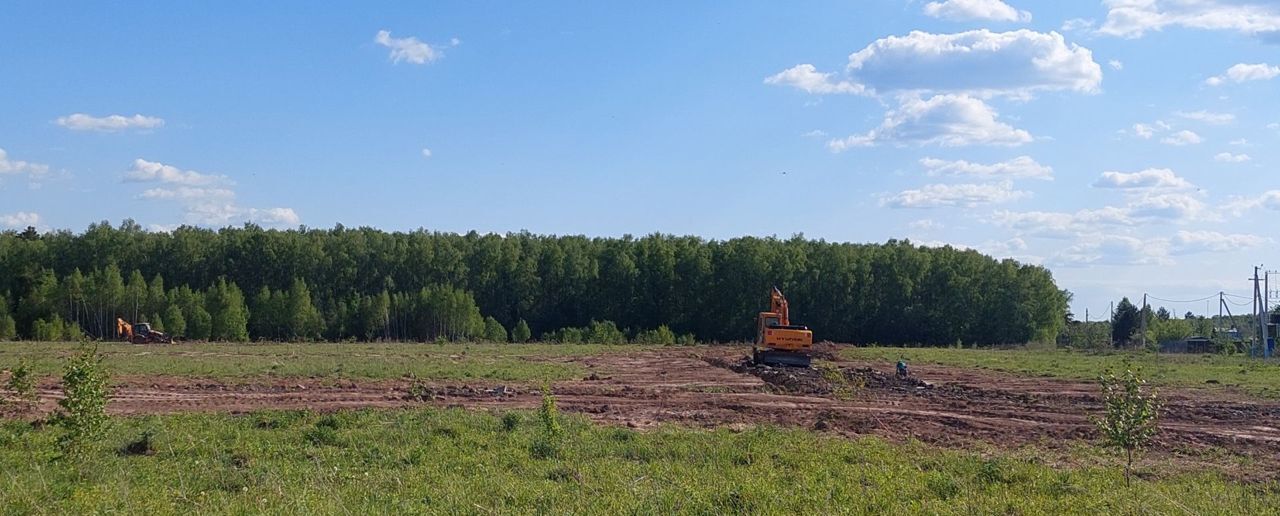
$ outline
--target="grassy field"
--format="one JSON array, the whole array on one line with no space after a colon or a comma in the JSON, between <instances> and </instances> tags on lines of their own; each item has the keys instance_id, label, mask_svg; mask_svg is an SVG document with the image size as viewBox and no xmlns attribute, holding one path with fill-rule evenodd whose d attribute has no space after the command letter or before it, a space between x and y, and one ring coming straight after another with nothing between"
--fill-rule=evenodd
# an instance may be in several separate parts
<instances>
[{"instance_id":1,"label":"grassy field","mask_svg":"<svg viewBox=\"0 0 1280 516\"><path fill-rule=\"evenodd\" d=\"M171 513L491 513L696 514L753 513L1112 514L1210 513L1273 514L1280 505L1280 486L1238 484L1209 473L1147 474L1125 489L1119 468L1098 464L1053 468L1029 453L994 456L933 448L920 444L891 444L872 438L852 440L766 427L741 432L692 430L670 427L651 432L596 426L576 417L561 418L564 429L559 439L549 440L536 412L515 412L506 417L456 409L417 409L392 411L364 410L323 415L304 412L268 412L245 415L190 415L116 419L102 445L83 460L59 459L54 441L61 430L11 421L0 426L0 507L8 514ZM152 430L154 455L129 455L119 450L146 430Z\"/></svg>"},{"instance_id":2,"label":"grassy field","mask_svg":"<svg viewBox=\"0 0 1280 516\"><path fill-rule=\"evenodd\" d=\"M1127 362L1139 368L1153 385L1165 386L1213 388L1234 388L1254 395L1280 399L1280 360L1265 361L1244 356L1138 353L1089 353L1063 350L1041 349L978 350L970 349L867 347L845 349L842 357L859 360L896 361L900 359L919 364L934 364L1003 371L1026 376L1052 377L1093 381L1106 369L1121 369Z\"/></svg>"},{"instance_id":3,"label":"grassy field","mask_svg":"<svg viewBox=\"0 0 1280 516\"><path fill-rule=\"evenodd\" d=\"M365 343L263 344L239 344L221 343L166 345L137 345L118 343L99 343L97 348L112 375L166 375L216 378L230 382L264 377L346 379L385 379L413 375L418 378L442 380L481 379L501 381L540 381L580 377L584 370L576 364L557 362L554 358L644 349L637 346L504 344L369 344ZM14 367L21 359L27 359L36 374L42 376L60 374L66 358L76 352L80 345L72 343L0 342L0 369Z\"/></svg>"}]
</instances>

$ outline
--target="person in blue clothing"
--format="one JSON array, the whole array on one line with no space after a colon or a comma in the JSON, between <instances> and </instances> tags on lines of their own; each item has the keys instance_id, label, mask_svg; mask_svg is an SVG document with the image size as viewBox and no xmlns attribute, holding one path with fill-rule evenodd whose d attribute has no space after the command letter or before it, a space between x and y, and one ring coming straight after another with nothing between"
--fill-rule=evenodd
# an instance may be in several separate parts
<instances>
[{"instance_id":1,"label":"person in blue clothing","mask_svg":"<svg viewBox=\"0 0 1280 516\"><path fill-rule=\"evenodd\" d=\"M899 360L896 365L897 376L904 379L909 377L908 368L907 363L903 360Z\"/></svg>"}]
</instances>

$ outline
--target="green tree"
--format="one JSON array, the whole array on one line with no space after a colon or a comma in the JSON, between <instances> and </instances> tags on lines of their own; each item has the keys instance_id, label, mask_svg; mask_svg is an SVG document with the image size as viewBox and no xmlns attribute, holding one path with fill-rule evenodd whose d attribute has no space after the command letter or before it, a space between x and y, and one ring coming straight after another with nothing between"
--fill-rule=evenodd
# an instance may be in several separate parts
<instances>
[{"instance_id":1,"label":"green tree","mask_svg":"<svg viewBox=\"0 0 1280 516\"><path fill-rule=\"evenodd\" d=\"M1126 485L1129 484L1134 454L1146 446L1158 430L1157 422L1160 405L1155 393L1147 394L1145 390L1145 381L1129 368L1120 376L1111 373L1101 376L1099 380L1102 387L1105 412L1103 418L1094 418L1095 423L1101 433L1104 445L1123 450L1126 456L1125 475Z\"/></svg>"},{"instance_id":2,"label":"green tree","mask_svg":"<svg viewBox=\"0 0 1280 516\"><path fill-rule=\"evenodd\" d=\"M102 435L107 423L105 408L108 394L107 389L107 376L102 369L101 358L94 349L84 349L70 360L66 368L62 380L64 396L58 403L62 410L55 417L55 421L67 431L58 439L65 453L70 455L82 453Z\"/></svg>"},{"instance_id":3,"label":"green tree","mask_svg":"<svg viewBox=\"0 0 1280 516\"><path fill-rule=\"evenodd\" d=\"M166 328L165 321L157 314L153 314L148 320L153 330L161 332L165 332Z\"/></svg>"},{"instance_id":4,"label":"green tree","mask_svg":"<svg viewBox=\"0 0 1280 516\"><path fill-rule=\"evenodd\" d=\"M193 307L188 323L187 337L192 340L208 340L212 338L212 328L213 326L211 314L201 305L197 305Z\"/></svg>"},{"instance_id":5,"label":"green tree","mask_svg":"<svg viewBox=\"0 0 1280 516\"><path fill-rule=\"evenodd\" d=\"M227 282L224 278L220 278L208 295L209 314L212 318L210 336L211 340L222 340L236 342L243 342L248 340L248 326L249 312L245 304L243 294L234 282Z\"/></svg>"},{"instance_id":6,"label":"green tree","mask_svg":"<svg viewBox=\"0 0 1280 516\"><path fill-rule=\"evenodd\" d=\"M641 332L635 337L634 342L641 344L672 345L676 344L676 335L671 331L669 327L664 324L655 329Z\"/></svg>"},{"instance_id":7,"label":"green tree","mask_svg":"<svg viewBox=\"0 0 1280 516\"><path fill-rule=\"evenodd\" d=\"M527 323L524 319L519 319L512 331L512 341L518 343L528 342L532 335L529 327Z\"/></svg>"},{"instance_id":8,"label":"green tree","mask_svg":"<svg viewBox=\"0 0 1280 516\"><path fill-rule=\"evenodd\" d=\"M173 336L177 337L181 336L185 336L186 330L186 322L181 310L176 304L170 304L166 309L164 315L164 320L169 333Z\"/></svg>"},{"instance_id":9,"label":"green tree","mask_svg":"<svg viewBox=\"0 0 1280 516\"><path fill-rule=\"evenodd\" d=\"M324 321L322 315L312 302L312 294L303 280L295 278L286 297L286 307L284 313L287 314L288 329L289 336L294 339L309 340L319 338L324 329Z\"/></svg>"},{"instance_id":10,"label":"green tree","mask_svg":"<svg viewBox=\"0 0 1280 516\"><path fill-rule=\"evenodd\" d=\"M508 341L508 332L502 324L492 317L484 317L484 330L483 337L486 342L504 343Z\"/></svg>"},{"instance_id":11,"label":"green tree","mask_svg":"<svg viewBox=\"0 0 1280 516\"><path fill-rule=\"evenodd\" d=\"M1138 308L1134 305L1125 296L1116 306L1113 317L1112 334L1112 338L1117 346L1123 346L1129 344L1132 338L1139 329L1141 315Z\"/></svg>"},{"instance_id":12,"label":"green tree","mask_svg":"<svg viewBox=\"0 0 1280 516\"><path fill-rule=\"evenodd\" d=\"M17 336L16 323L9 310L7 301L4 296L0 296L0 341L13 339Z\"/></svg>"}]
</instances>

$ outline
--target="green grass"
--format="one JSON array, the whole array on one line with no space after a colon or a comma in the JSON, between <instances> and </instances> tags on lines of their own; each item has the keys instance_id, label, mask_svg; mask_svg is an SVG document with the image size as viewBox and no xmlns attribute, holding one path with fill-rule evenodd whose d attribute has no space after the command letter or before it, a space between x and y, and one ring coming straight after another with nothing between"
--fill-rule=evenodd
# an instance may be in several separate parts
<instances>
[{"instance_id":1,"label":"green grass","mask_svg":"<svg viewBox=\"0 0 1280 516\"><path fill-rule=\"evenodd\" d=\"M580 365L554 360L558 358L644 349L636 346L504 344L398 344L330 343L300 344L238 344L220 343L164 345L137 345L118 343L99 343L98 350L112 375L171 375L247 381L264 377L344 379L386 379L412 375L421 379L444 380L480 379L502 381L546 381L579 377L586 372ZM67 357L75 353L80 345L72 343L0 342L0 369L11 368L24 358L29 361L35 374L41 376L60 374Z\"/></svg>"},{"instance_id":2,"label":"green grass","mask_svg":"<svg viewBox=\"0 0 1280 516\"><path fill-rule=\"evenodd\" d=\"M326 514L455 513L723 514L727 513L1148 514L1270 514L1280 507L1280 485L1235 483L1210 472L1152 475L1125 489L1119 467L1094 465L1053 468L1029 454L985 456L972 452L942 450L917 443L892 444L873 438L852 440L762 426L739 433L666 427L651 432L596 426L578 417L563 418L564 434L548 445L535 412L507 418L450 408L392 411L360 410L325 415L305 412L267 412L244 415L186 415L117 419L102 446L80 464L58 459L54 441L61 430L11 421L0 427L0 508L14 514L145 513L321 513ZM118 451L149 429L155 455L125 455Z\"/></svg>"},{"instance_id":3,"label":"green grass","mask_svg":"<svg viewBox=\"0 0 1280 516\"><path fill-rule=\"evenodd\" d=\"M1002 371L1027 376L1051 377L1093 381L1108 368L1118 370L1128 361L1141 369L1144 375L1153 385L1162 386L1216 388L1234 388L1250 394L1280 399L1280 361L1266 361L1239 356L1184 354L1131 353L1127 352L1091 353L1052 349L972 349L863 347L843 350L842 357L850 359L894 362L903 358L910 364L935 364Z\"/></svg>"}]
</instances>

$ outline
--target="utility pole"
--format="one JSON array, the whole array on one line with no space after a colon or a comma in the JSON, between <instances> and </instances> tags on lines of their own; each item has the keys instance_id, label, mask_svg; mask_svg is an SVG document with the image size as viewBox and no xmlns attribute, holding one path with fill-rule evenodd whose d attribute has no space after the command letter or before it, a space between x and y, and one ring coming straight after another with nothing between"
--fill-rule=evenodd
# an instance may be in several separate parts
<instances>
[{"instance_id":1,"label":"utility pole","mask_svg":"<svg viewBox=\"0 0 1280 516\"><path fill-rule=\"evenodd\" d=\"M1109 335L1109 340L1112 348L1115 348L1114 327L1114 300L1110 304L1110 310L1108 331Z\"/></svg>"},{"instance_id":2,"label":"utility pole","mask_svg":"<svg viewBox=\"0 0 1280 516\"><path fill-rule=\"evenodd\" d=\"M1148 311L1147 300L1148 294L1144 293L1142 308L1140 311L1140 322L1141 340L1140 340L1142 349L1146 349L1147 312Z\"/></svg>"}]
</instances>

